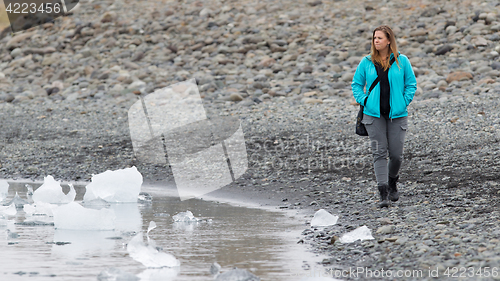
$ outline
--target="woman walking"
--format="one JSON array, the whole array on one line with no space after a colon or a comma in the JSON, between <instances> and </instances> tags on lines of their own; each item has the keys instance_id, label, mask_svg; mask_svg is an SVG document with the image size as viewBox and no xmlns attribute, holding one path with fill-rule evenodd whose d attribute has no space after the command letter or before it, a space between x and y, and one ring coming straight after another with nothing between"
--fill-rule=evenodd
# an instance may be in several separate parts
<instances>
[{"instance_id":1,"label":"woman walking","mask_svg":"<svg viewBox=\"0 0 500 281\"><path fill-rule=\"evenodd\" d=\"M399 178L399 171L402 161L404 139L408 125L407 118L408 114L407 107L413 99L416 89L416 79L412 67L408 58L398 52L395 36L391 28L387 26L379 26L374 30L371 45L371 53L362 59L357 68L351 85L355 101L364 106L362 122L365 126L371 141L375 173L380 196L380 207L389 207L389 200L398 201L399 195L396 184ZM374 80L376 84L370 93L367 92ZM390 156L387 162L387 152ZM363 91L366 85L366 93ZM379 82L375 81L379 77Z\"/></svg>"}]
</instances>

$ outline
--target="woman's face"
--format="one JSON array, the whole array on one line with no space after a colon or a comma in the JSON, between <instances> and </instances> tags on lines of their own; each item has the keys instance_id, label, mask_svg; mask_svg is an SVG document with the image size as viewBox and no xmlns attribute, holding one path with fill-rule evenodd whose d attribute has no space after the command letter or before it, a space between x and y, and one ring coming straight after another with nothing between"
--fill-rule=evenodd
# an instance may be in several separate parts
<instances>
[{"instance_id":1,"label":"woman's face","mask_svg":"<svg viewBox=\"0 0 500 281\"><path fill-rule=\"evenodd\" d=\"M373 42L375 46L376 50L380 51L379 52L389 47L390 42L385 33L386 32L380 31L375 31Z\"/></svg>"}]
</instances>

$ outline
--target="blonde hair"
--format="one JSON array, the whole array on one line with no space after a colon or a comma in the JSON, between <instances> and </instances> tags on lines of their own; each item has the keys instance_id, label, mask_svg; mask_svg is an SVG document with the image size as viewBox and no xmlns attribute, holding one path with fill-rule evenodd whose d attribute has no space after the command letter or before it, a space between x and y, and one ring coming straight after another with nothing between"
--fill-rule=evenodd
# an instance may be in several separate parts
<instances>
[{"instance_id":1,"label":"blonde hair","mask_svg":"<svg viewBox=\"0 0 500 281\"><path fill-rule=\"evenodd\" d=\"M394 55L395 61L399 68L399 62L398 57L399 55L396 41L394 33L390 27L385 25L383 25L378 27L373 31L371 43L371 54L370 52L372 62L377 63L383 67L384 71L388 69L390 65L389 60L383 61L383 60L379 52L375 47L374 43L375 31L382 31L388 39L390 43L389 46L389 58L391 53Z\"/></svg>"}]
</instances>

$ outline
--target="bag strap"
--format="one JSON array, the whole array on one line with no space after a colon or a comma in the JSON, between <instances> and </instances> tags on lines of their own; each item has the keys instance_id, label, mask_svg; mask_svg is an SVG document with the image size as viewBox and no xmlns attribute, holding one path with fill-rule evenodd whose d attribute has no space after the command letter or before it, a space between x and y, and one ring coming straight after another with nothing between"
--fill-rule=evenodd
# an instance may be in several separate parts
<instances>
[{"instance_id":1,"label":"bag strap","mask_svg":"<svg viewBox=\"0 0 500 281\"><path fill-rule=\"evenodd\" d=\"M371 85L368 91L368 97L369 95L373 89L380 80L380 78L378 75L377 77ZM390 66L392 66L392 65L395 61L395 56L393 56L393 57L390 61ZM365 106L366 104L366 98L365 100Z\"/></svg>"}]
</instances>

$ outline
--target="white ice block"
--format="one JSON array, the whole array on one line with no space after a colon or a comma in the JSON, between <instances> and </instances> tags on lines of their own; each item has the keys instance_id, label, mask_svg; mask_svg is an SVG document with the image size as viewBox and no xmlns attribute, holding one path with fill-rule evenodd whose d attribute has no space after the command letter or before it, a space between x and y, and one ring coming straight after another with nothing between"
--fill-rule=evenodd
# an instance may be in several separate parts
<instances>
[{"instance_id":1,"label":"white ice block","mask_svg":"<svg viewBox=\"0 0 500 281\"><path fill-rule=\"evenodd\" d=\"M76 191L72 185L70 185L70 190L67 195L64 193L60 184L60 181L56 181L52 176L49 175L44 178L44 183L38 188L33 192L32 198L35 203L42 202L54 204L64 204L68 203L73 202L76 195Z\"/></svg>"},{"instance_id":2,"label":"white ice block","mask_svg":"<svg viewBox=\"0 0 500 281\"><path fill-rule=\"evenodd\" d=\"M316 227L324 226L328 226L336 224L339 217L335 215L330 214L330 213L323 209L321 209L315 213L313 218L311 221L311 226Z\"/></svg>"},{"instance_id":3,"label":"white ice block","mask_svg":"<svg viewBox=\"0 0 500 281\"><path fill-rule=\"evenodd\" d=\"M132 238L132 239L127 245L127 250L130 256L135 260L141 263L145 266L149 268L174 267L180 266L180 261L178 260L172 255L164 252L160 252L153 246L151 242L146 246L143 240L143 236L142 231Z\"/></svg>"},{"instance_id":4,"label":"white ice block","mask_svg":"<svg viewBox=\"0 0 500 281\"><path fill-rule=\"evenodd\" d=\"M23 208L27 216L32 216L36 215L37 216L44 215L49 217L53 217L52 209L56 207L57 206L49 203L39 202L31 205L29 204L24 205Z\"/></svg>"},{"instance_id":5,"label":"white ice block","mask_svg":"<svg viewBox=\"0 0 500 281\"><path fill-rule=\"evenodd\" d=\"M191 211L187 210L186 212L181 212L173 216L173 220L176 222L197 222L201 220L197 218L196 218Z\"/></svg>"},{"instance_id":6,"label":"white ice block","mask_svg":"<svg viewBox=\"0 0 500 281\"><path fill-rule=\"evenodd\" d=\"M54 221L54 225L56 229L90 230L111 230L115 229L115 214L113 210L105 209L98 210L85 208L76 202L73 202L68 204L57 207L53 209Z\"/></svg>"},{"instance_id":7,"label":"white ice block","mask_svg":"<svg viewBox=\"0 0 500 281\"><path fill-rule=\"evenodd\" d=\"M366 226L362 226L354 230L343 235L339 240L340 242L345 243L351 243L358 240L373 240L374 238L371 233L370 229Z\"/></svg>"},{"instance_id":8,"label":"white ice block","mask_svg":"<svg viewBox=\"0 0 500 281\"><path fill-rule=\"evenodd\" d=\"M86 192L84 196L84 201L88 201L100 198L110 203L114 203L137 202L143 180L142 176L136 167L122 169L113 171L109 170L100 174L94 175L92 177L91 183L86 186Z\"/></svg>"}]
</instances>

